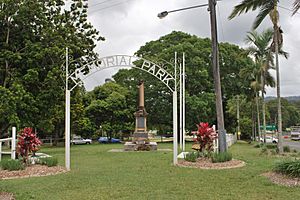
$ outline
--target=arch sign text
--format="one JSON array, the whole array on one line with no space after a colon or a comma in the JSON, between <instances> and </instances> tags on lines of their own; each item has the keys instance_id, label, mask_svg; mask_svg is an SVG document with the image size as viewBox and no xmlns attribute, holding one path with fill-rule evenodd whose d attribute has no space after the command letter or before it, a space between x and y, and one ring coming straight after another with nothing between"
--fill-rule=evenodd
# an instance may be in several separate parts
<instances>
[{"instance_id":1,"label":"arch sign text","mask_svg":"<svg viewBox=\"0 0 300 200\"><path fill-rule=\"evenodd\" d=\"M93 74L99 71L107 68L118 67L131 67L140 69L147 72L151 74L157 78L167 86L172 92L175 91L175 79L173 75L160 66L152 62L145 59L134 56L120 55L110 56L101 58L84 65L73 72L69 77L75 84L74 88L75 87L84 80Z\"/></svg>"}]
</instances>

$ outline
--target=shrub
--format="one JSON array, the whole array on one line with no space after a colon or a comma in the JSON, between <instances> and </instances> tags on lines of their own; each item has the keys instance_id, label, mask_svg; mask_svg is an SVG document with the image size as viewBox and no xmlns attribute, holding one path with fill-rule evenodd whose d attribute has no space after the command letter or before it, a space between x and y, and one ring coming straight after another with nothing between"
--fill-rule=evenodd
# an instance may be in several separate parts
<instances>
[{"instance_id":1,"label":"shrub","mask_svg":"<svg viewBox=\"0 0 300 200\"><path fill-rule=\"evenodd\" d=\"M272 155L276 155L278 153L275 149L271 149L270 152Z\"/></svg>"},{"instance_id":2,"label":"shrub","mask_svg":"<svg viewBox=\"0 0 300 200\"><path fill-rule=\"evenodd\" d=\"M260 148L261 146L261 144L256 144L255 143L254 148Z\"/></svg>"},{"instance_id":3,"label":"shrub","mask_svg":"<svg viewBox=\"0 0 300 200\"><path fill-rule=\"evenodd\" d=\"M22 156L24 164L28 162L28 154L32 152L33 154L37 151L39 150L39 146L41 145L41 141L37 138L36 133L33 132L32 128L27 128L29 127L25 128L18 133L18 134L17 153Z\"/></svg>"},{"instance_id":4,"label":"shrub","mask_svg":"<svg viewBox=\"0 0 300 200\"><path fill-rule=\"evenodd\" d=\"M21 170L25 169L25 167L23 163L19 160L14 160L8 159L10 160L5 160L1 161L1 168L4 170L14 171L17 170Z\"/></svg>"},{"instance_id":5,"label":"shrub","mask_svg":"<svg viewBox=\"0 0 300 200\"><path fill-rule=\"evenodd\" d=\"M263 146L261 149L260 155L261 154L268 154L268 150L266 146Z\"/></svg>"},{"instance_id":6,"label":"shrub","mask_svg":"<svg viewBox=\"0 0 300 200\"><path fill-rule=\"evenodd\" d=\"M283 161L276 163L274 168L272 169L276 172L284 174L289 176L296 177L300 177L300 160L295 160L289 161L291 160L285 160L287 161Z\"/></svg>"},{"instance_id":7,"label":"shrub","mask_svg":"<svg viewBox=\"0 0 300 200\"><path fill-rule=\"evenodd\" d=\"M293 153L297 153L297 150L295 149L293 149Z\"/></svg>"},{"instance_id":8,"label":"shrub","mask_svg":"<svg viewBox=\"0 0 300 200\"><path fill-rule=\"evenodd\" d=\"M208 123L205 123L201 122L198 126L197 124L198 129L196 134L197 138L195 140L196 143L199 144L199 149L198 151L202 152L206 150L208 152L212 152L213 150L213 142L218 136L215 130L211 127L210 127Z\"/></svg>"},{"instance_id":9,"label":"shrub","mask_svg":"<svg viewBox=\"0 0 300 200\"><path fill-rule=\"evenodd\" d=\"M283 152L291 152L290 147L288 146L283 146Z\"/></svg>"},{"instance_id":10,"label":"shrub","mask_svg":"<svg viewBox=\"0 0 300 200\"><path fill-rule=\"evenodd\" d=\"M265 145L267 149L276 149L277 147L277 145L275 144L267 144Z\"/></svg>"},{"instance_id":11,"label":"shrub","mask_svg":"<svg viewBox=\"0 0 300 200\"><path fill-rule=\"evenodd\" d=\"M184 157L185 160L189 162L196 162L197 157L198 159L198 154L195 152L191 152L187 153Z\"/></svg>"},{"instance_id":12,"label":"shrub","mask_svg":"<svg viewBox=\"0 0 300 200\"><path fill-rule=\"evenodd\" d=\"M40 158L38 163L43 165L47 165L48 167L57 166L58 162L57 158L53 157L48 157L44 158Z\"/></svg>"},{"instance_id":13,"label":"shrub","mask_svg":"<svg viewBox=\"0 0 300 200\"><path fill-rule=\"evenodd\" d=\"M218 152L220 153L216 153L212 154L212 157L211 158L213 163L224 162L232 160L232 154L228 152Z\"/></svg>"}]
</instances>

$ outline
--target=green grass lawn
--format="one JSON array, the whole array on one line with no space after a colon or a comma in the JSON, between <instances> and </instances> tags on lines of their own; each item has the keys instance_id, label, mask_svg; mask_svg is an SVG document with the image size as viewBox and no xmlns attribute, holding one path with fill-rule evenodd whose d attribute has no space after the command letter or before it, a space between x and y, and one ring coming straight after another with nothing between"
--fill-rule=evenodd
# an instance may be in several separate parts
<instances>
[{"instance_id":1,"label":"green grass lawn","mask_svg":"<svg viewBox=\"0 0 300 200\"><path fill-rule=\"evenodd\" d=\"M122 148L122 144L111 144L107 145L99 144L71 146L71 171L67 173L53 176L8 180L0 180L0 191L13 192L17 200L28 199L54 200L83 199L206 199L226 199L230 200L235 199L243 200L248 199L255 199L259 200L266 199L300 199L300 187L290 188L273 184L266 178L260 175L264 172L271 170L273 164L278 158L259 155L259 149L251 147L252 145L239 143L229 148L235 158L246 161L247 165L244 168L220 170L205 170L189 168L172 167L172 152L124 152L114 153L106 151L115 148ZM64 165L64 148L44 148L40 151L58 157L60 165ZM159 148L172 148L172 144L159 144ZM191 143L186 146L190 147Z\"/></svg>"}]
</instances>

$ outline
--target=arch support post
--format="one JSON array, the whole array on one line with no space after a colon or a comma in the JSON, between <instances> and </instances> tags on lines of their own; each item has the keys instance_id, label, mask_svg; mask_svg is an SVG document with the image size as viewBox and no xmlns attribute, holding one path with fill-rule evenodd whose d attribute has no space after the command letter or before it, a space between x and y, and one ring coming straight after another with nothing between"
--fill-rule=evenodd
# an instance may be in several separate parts
<instances>
[{"instance_id":1,"label":"arch support post","mask_svg":"<svg viewBox=\"0 0 300 200\"><path fill-rule=\"evenodd\" d=\"M65 112L65 166L68 171L70 170L70 90L66 89L66 93Z\"/></svg>"},{"instance_id":2,"label":"arch support post","mask_svg":"<svg viewBox=\"0 0 300 200\"><path fill-rule=\"evenodd\" d=\"M178 147L177 130L177 91L175 91L177 90L173 91L173 164L176 165L177 165L177 157L178 153L178 149L177 145Z\"/></svg>"},{"instance_id":3,"label":"arch support post","mask_svg":"<svg viewBox=\"0 0 300 200\"><path fill-rule=\"evenodd\" d=\"M66 64L65 71L66 69L65 90L65 166L68 171L70 171L70 92L71 92L68 88L68 81L69 77L68 68L69 62L68 57L69 59L68 51L68 47L66 47Z\"/></svg>"}]
</instances>

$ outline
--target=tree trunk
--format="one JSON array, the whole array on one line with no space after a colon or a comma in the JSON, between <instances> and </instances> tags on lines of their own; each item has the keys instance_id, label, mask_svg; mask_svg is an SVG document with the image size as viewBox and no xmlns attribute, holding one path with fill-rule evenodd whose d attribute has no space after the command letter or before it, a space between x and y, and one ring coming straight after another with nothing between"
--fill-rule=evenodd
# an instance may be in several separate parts
<instances>
[{"instance_id":1,"label":"tree trunk","mask_svg":"<svg viewBox=\"0 0 300 200\"><path fill-rule=\"evenodd\" d=\"M255 141L256 135L256 122L255 109L255 105L252 100L252 107L251 105L252 111L252 123L253 121L252 126L252 141Z\"/></svg>"},{"instance_id":2,"label":"tree trunk","mask_svg":"<svg viewBox=\"0 0 300 200\"><path fill-rule=\"evenodd\" d=\"M217 32L216 11L215 7L216 5L216 0L209 0L210 19L211 23L211 29L212 51L212 62L214 81L215 90L216 98L217 123L218 127L216 128L218 129L219 149L220 152L226 152L227 150L226 137L226 132L224 126L224 119L222 101L221 84L220 80L219 63L218 47Z\"/></svg>"},{"instance_id":3,"label":"tree trunk","mask_svg":"<svg viewBox=\"0 0 300 200\"><path fill-rule=\"evenodd\" d=\"M264 98L265 92L265 70L263 69L262 75L261 79L262 77L262 105L263 121L263 140L265 144L266 142L266 110Z\"/></svg>"},{"instance_id":4,"label":"tree trunk","mask_svg":"<svg viewBox=\"0 0 300 200\"><path fill-rule=\"evenodd\" d=\"M276 71L276 76L277 82L276 80L277 92L277 98L278 120L278 149L280 154L283 153L282 138L282 119L281 104L280 85L280 81L279 62L279 58L278 56L279 52L278 37L278 33L279 33L277 24L274 24L274 35L275 49Z\"/></svg>"},{"instance_id":5,"label":"tree trunk","mask_svg":"<svg viewBox=\"0 0 300 200\"><path fill-rule=\"evenodd\" d=\"M258 92L256 92L256 102L257 116L258 129L259 141L260 142L261 135L260 126L260 116L259 107L258 96Z\"/></svg>"},{"instance_id":6,"label":"tree trunk","mask_svg":"<svg viewBox=\"0 0 300 200\"><path fill-rule=\"evenodd\" d=\"M8 83L9 73L9 64L8 60L5 60L5 69L3 79L3 86L5 89ZM8 46L10 35L10 29L9 25L10 27L9 17L5 17L7 20L7 27L6 42L5 40L6 46Z\"/></svg>"}]
</instances>

